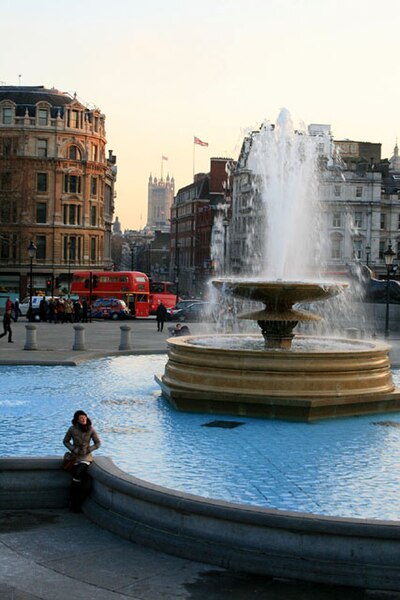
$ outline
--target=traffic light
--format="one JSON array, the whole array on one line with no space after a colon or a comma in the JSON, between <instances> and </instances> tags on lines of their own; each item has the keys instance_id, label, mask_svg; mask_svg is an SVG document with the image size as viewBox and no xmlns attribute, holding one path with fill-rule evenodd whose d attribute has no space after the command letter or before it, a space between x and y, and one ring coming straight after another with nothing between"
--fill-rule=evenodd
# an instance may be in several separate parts
<instances>
[{"instance_id":1,"label":"traffic light","mask_svg":"<svg viewBox=\"0 0 400 600\"><path fill-rule=\"evenodd\" d=\"M93 275L92 280L92 286L93 288L97 288L99 283L99 277L97 275Z\"/></svg>"},{"instance_id":2,"label":"traffic light","mask_svg":"<svg viewBox=\"0 0 400 600\"><path fill-rule=\"evenodd\" d=\"M46 288L47 290L51 289L52 285L52 279L47 279L46 284Z\"/></svg>"}]
</instances>

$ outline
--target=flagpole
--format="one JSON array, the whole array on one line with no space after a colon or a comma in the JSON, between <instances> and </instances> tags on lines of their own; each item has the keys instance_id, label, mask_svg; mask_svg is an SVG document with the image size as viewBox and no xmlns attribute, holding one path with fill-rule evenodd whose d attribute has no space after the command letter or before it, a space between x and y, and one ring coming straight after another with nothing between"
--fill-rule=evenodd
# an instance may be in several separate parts
<instances>
[{"instance_id":1,"label":"flagpole","mask_svg":"<svg viewBox=\"0 0 400 600\"><path fill-rule=\"evenodd\" d=\"M193 181L194 183L195 173L195 146L196 146L195 142L195 138L193 136Z\"/></svg>"},{"instance_id":2,"label":"flagpole","mask_svg":"<svg viewBox=\"0 0 400 600\"><path fill-rule=\"evenodd\" d=\"M163 157L162 155L161 164L161 182L163 179Z\"/></svg>"}]
</instances>

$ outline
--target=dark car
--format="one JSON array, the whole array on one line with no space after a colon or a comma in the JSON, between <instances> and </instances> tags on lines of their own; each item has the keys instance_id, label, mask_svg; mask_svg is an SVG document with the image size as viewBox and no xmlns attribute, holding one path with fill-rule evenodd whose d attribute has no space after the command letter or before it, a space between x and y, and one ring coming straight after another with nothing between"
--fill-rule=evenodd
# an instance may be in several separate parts
<instances>
[{"instance_id":1,"label":"dark car","mask_svg":"<svg viewBox=\"0 0 400 600\"><path fill-rule=\"evenodd\" d=\"M212 320L212 307L211 303L199 301L200 302L195 302L175 311L171 316L171 320L180 322L191 321L207 321Z\"/></svg>"},{"instance_id":2,"label":"dark car","mask_svg":"<svg viewBox=\"0 0 400 600\"><path fill-rule=\"evenodd\" d=\"M123 300L118 299L114 298L99 298L93 303L92 308L92 318L109 318L115 320L120 319L124 319L129 318L130 314L126 304Z\"/></svg>"},{"instance_id":3,"label":"dark car","mask_svg":"<svg viewBox=\"0 0 400 600\"><path fill-rule=\"evenodd\" d=\"M198 303L202 303L203 301L195 299L191 299L189 300L180 300L175 306L171 308L167 308L167 320L176 320L172 317L174 317L175 313L193 304Z\"/></svg>"}]
</instances>

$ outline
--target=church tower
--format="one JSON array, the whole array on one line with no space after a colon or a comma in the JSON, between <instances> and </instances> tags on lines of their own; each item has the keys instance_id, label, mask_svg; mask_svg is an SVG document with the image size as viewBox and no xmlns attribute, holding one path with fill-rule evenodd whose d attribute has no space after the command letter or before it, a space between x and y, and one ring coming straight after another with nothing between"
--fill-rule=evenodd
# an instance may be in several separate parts
<instances>
[{"instance_id":1,"label":"church tower","mask_svg":"<svg viewBox=\"0 0 400 600\"><path fill-rule=\"evenodd\" d=\"M150 173L148 184L148 209L147 226L154 230L170 230L170 209L173 202L175 185L174 178L167 175L166 179L154 177L154 179Z\"/></svg>"}]
</instances>

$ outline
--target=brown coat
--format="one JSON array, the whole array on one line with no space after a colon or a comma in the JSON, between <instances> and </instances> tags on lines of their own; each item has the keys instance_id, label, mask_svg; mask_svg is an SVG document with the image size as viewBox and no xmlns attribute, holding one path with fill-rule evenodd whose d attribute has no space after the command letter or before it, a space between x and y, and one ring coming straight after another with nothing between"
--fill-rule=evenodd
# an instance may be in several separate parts
<instances>
[{"instance_id":1,"label":"brown coat","mask_svg":"<svg viewBox=\"0 0 400 600\"><path fill-rule=\"evenodd\" d=\"M66 448L70 451L73 456L76 456L78 462L83 461L92 462L93 458L91 453L100 447L101 442L94 428L92 427L86 432L81 430L80 428L74 425L71 425L64 436L63 443ZM92 439L93 444L90 443Z\"/></svg>"}]
</instances>

